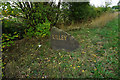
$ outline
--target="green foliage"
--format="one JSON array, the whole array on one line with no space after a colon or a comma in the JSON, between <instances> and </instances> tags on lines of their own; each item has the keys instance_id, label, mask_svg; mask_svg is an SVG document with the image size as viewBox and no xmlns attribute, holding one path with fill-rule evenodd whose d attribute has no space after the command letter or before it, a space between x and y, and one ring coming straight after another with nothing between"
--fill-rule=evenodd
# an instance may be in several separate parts
<instances>
[{"instance_id":1,"label":"green foliage","mask_svg":"<svg viewBox=\"0 0 120 80\"><path fill-rule=\"evenodd\" d=\"M24 34L24 30L26 25L25 24L23 25L19 22L15 20L5 19L3 19L2 22L2 32L7 34L11 33L9 34L13 34L15 32L19 33L20 38L24 37L22 35ZM15 18L14 17L14 19L15 19Z\"/></svg>"},{"instance_id":2,"label":"green foliage","mask_svg":"<svg viewBox=\"0 0 120 80\"><path fill-rule=\"evenodd\" d=\"M120 6L116 5L118 6L113 6L112 9L119 10L119 8Z\"/></svg>"},{"instance_id":3,"label":"green foliage","mask_svg":"<svg viewBox=\"0 0 120 80\"><path fill-rule=\"evenodd\" d=\"M45 2L47 3L37 2L38 3L33 2L27 3L29 2L12 2L12 4L8 2L2 3L3 6L2 7L2 15L4 16L3 19L3 32L4 34L8 34L12 35L7 38L9 38L9 42L9 43L13 42L12 39L14 38L14 34L12 33L16 32L18 33L20 38L19 39L23 38L24 37L34 37L32 36L39 38L40 38L44 37L49 36L50 32L51 31L49 31L52 24L54 24L54 23L56 16L55 14L57 13L56 8L57 10L56 6L52 6L54 5L53 3L51 8L51 3ZM3 35L4 42L2 42L6 45L7 42L8 44L8 41L4 40L6 39ZM9 19L5 19L6 16ZM53 11L53 13L50 12Z\"/></svg>"},{"instance_id":4,"label":"green foliage","mask_svg":"<svg viewBox=\"0 0 120 80\"><path fill-rule=\"evenodd\" d=\"M19 14L23 11L17 7L13 8L12 8L10 3L8 2L4 3L2 3L2 10L3 8L2 13L4 16L5 17L9 17L9 19L12 19L11 15L12 16L17 17L21 15Z\"/></svg>"},{"instance_id":5,"label":"green foliage","mask_svg":"<svg viewBox=\"0 0 120 80\"><path fill-rule=\"evenodd\" d=\"M55 5L56 4L45 2L46 3L39 2L35 3L37 2L29 2L31 3L25 2L26 3L22 2L12 2L12 4L8 3L10 2L4 2L6 3L1 3L3 4L2 9L3 7L2 15L3 13L4 17L7 17L13 21L13 19L18 18L16 19L20 19L16 21L25 27L23 27L21 26L23 32L22 33L22 37L24 34L25 33L30 36L31 34L31 38L33 36L38 36L38 34L43 37L43 33L45 38L45 36L48 36L49 32L48 33L48 29L50 29L50 25L53 25L55 22L57 10L57 7L53 5ZM8 25L6 24L6 26L10 26ZM48 22L49 20L50 22L50 23ZM48 27L45 26L49 25L48 26ZM52 14L51 12L52 10ZM42 30L44 31L41 31Z\"/></svg>"},{"instance_id":6,"label":"green foliage","mask_svg":"<svg viewBox=\"0 0 120 80\"><path fill-rule=\"evenodd\" d=\"M12 46L16 44L14 44L15 40L21 39L20 38L20 36L21 38L24 31L24 27L18 23L12 20L7 19L3 19L2 22L2 33L3 31L2 38L2 49L11 47Z\"/></svg>"},{"instance_id":7,"label":"green foliage","mask_svg":"<svg viewBox=\"0 0 120 80\"><path fill-rule=\"evenodd\" d=\"M30 37L35 36L41 38L39 37L44 37L50 35L50 30L49 32L50 26L50 22L46 19L45 23L41 24L41 23L38 24L34 27L30 26L28 30L27 28L26 35Z\"/></svg>"},{"instance_id":8,"label":"green foliage","mask_svg":"<svg viewBox=\"0 0 120 80\"><path fill-rule=\"evenodd\" d=\"M61 24L67 25L70 24L71 20L69 18L70 13L69 8L69 4L64 2L62 2L61 5L60 13L58 17L58 21L56 26L60 26L59 25L61 26Z\"/></svg>"},{"instance_id":9,"label":"green foliage","mask_svg":"<svg viewBox=\"0 0 120 80\"><path fill-rule=\"evenodd\" d=\"M88 17L88 15L86 15L90 12L88 11L89 9L89 3L87 1L86 3L82 2L83 3L79 2L73 2L68 4L70 4L69 11L70 9L70 15L71 19L76 20L81 20L89 18Z\"/></svg>"},{"instance_id":10,"label":"green foliage","mask_svg":"<svg viewBox=\"0 0 120 80\"><path fill-rule=\"evenodd\" d=\"M49 28L50 30L50 23L47 19L45 22L46 23L41 24L40 22L37 26L36 24L36 30L35 34L38 36L44 37L48 35L50 35Z\"/></svg>"},{"instance_id":11,"label":"green foliage","mask_svg":"<svg viewBox=\"0 0 120 80\"><path fill-rule=\"evenodd\" d=\"M15 32L13 33L15 34L9 34L11 33L7 34L3 33L2 36L2 47L3 49L7 47L12 47L10 46L14 45L14 40L19 37L19 33Z\"/></svg>"},{"instance_id":12,"label":"green foliage","mask_svg":"<svg viewBox=\"0 0 120 80\"><path fill-rule=\"evenodd\" d=\"M71 21L71 24L73 20L75 22L78 21L82 21L80 22L85 21L87 20L87 21L92 19L93 18L99 17L101 14L109 11L109 12L113 10L109 7L108 8L108 4L106 7L98 7L92 6L88 3L90 2L70 2L66 3L63 3L62 6L63 7L61 11L62 11L61 16L60 18L63 18L59 20L63 21L61 20L64 20L64 22Z\"/></svg>"}]
</instances>

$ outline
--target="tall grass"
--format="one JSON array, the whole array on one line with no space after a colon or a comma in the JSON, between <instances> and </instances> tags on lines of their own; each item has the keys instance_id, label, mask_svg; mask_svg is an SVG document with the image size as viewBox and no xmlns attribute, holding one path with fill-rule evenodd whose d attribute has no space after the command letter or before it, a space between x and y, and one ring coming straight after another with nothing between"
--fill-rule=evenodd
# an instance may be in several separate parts
<instances>
[{"instance_id":1,"label":"tall grass","mask_svg":"<svg viewBox=\"0 0 120 80\"><path fill-rule=\"evenodd\" d=\"M60 27L64 30L67 31L76 29L80 29L86 27L94 27L92 28L97 27L104 27L106 24L107 23L112 20L118 16L118 12L114 12L116 13L104 13L99 17L94 18L96 19L90 20L85 22L79 23L74 24L74 23L67 27Z\"/></svg>"},{"instance_id":2,"label":"tall grass","mask_svg":"<svg viewBox=\"0 0 120 80\"><path fill-rule=\"evenodd\" d=\"M117 17L115 16L118 16L118 13L116 12L114 13L105 13L99 17L95 18L97 19L92 20L92 22L87 26L90 27L102 27L106 25L106 23L107 23Z\"/></svg>"}]
</instances>

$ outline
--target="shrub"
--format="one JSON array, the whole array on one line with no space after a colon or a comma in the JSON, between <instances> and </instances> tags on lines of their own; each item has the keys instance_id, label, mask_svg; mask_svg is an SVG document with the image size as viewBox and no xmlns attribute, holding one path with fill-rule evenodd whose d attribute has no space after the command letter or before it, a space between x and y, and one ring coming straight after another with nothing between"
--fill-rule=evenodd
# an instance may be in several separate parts
<instances>
[{"instance_id":1,"label":"shrub","mask_svg":"<svg viewBox=\"0 0 120 80\"><path fill-rule=\"evenodd\" d=\"M15 32L13 34L9 33L10 34L3 33L2 36L2 47L3 49L7 47L12 47L10 46L14 45L14 40L19 37L19 33Z\"/></svg>"},{"instance_id":2,"label":"shrub","mask_svg":"<svg viewBox=\"0 0 120 80\"><path fill-rule=\"evenodd\" d=\"M46 37L44 36L49 36L50 32L49 30L50 28L50 22L46 19L45 23L41 24L42 23L39 23L35 26L34 27L29 25L28 24L29 29L26 30L26 35L24 36L28 36L30 38L34 36L38 37L36 38Z\"/></svg>"}]
</instances>

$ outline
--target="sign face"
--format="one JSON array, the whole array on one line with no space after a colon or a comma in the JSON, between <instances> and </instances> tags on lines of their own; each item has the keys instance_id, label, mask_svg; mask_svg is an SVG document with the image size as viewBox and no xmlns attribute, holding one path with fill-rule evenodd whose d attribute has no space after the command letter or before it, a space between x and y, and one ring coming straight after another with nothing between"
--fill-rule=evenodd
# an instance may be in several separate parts
<instances>
[{"instance_id":1,"label":"sign face","mask_svg":"<svg viewBox=\"0 0 120 80\"><path fill-rule=\"evenodd\" d=\"M51 38L50 36L51 40L50 38L51 46L52 48L57 50L58 49L63 49L67 51L72 51L79 47L79 43L75 40L73 36L72 36L66 32L62 31L62 30L55 27L53 27L51 31Z\"/></svg>"}]
</instances>

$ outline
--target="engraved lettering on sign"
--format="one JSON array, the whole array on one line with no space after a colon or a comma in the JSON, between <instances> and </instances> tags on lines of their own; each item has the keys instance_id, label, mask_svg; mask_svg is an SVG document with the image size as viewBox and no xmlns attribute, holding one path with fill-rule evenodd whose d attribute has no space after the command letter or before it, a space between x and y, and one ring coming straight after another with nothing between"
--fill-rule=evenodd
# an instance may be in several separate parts
<instances>
[{"instance_id":1,"label":"engraved lettering on sign","mask_svg":"<svg viewBox=\"0 0 120 80\"><path fill-rule=\"evenodd\" d=\"M64 35L61 35L61 40L64 40Z\"/></svg>"},{"instance_id":2,"label":"engraved lettering on sign","mask_svg":"<svg viewBox=\"0 0 120 80\"><path fill-rule=\"evenodd\" d=\"M55 35L55 37L58 41L58 35Z\"/></svg>"},{"instance_id":3,"label":"engraved lettering on sign","mask_svg":"<svg viewBox=\"0 0 120 80\"><path fill-rule=\"evenodd\" d=\"M59 36L59 40L61 40L60 35Z\"/></svg>"},{"instance_id":4,"label":"engraved lettering on sign","mask_svg":"<svg viewBox=\"0 0 120 80\"><path fill-rule=\"evenodd\" d=\"M52 35L52 39L57 40L66 40L67 38L67 36L65 35Z\"/></svg>"},{"instance_id":5,"label":"engraved lettering on sign","mask_svg":"<svg viewBox=\"0 0 120 80\"><path fill-rule=\"evenodd\" d=\"M67 36L64 36L64 37L66 41Z\"/></svg>"}]
</instances>

